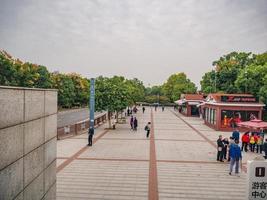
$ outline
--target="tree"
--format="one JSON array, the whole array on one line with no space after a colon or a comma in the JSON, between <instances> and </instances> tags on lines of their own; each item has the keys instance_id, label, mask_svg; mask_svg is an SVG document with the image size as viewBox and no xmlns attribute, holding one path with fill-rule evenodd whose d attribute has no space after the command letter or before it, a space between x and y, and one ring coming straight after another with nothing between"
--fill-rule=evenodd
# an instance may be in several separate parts
<instances>
[{"instance_id":1,"label":"tree","mask_svg":"<svg viewBox=\"0 0 267 200\"><path fill-rule=\"evenodd\" d=\"M85 78L81 77L82 76L76 73L71 73L67 75L71 78L74 85L74 94L75 92L74 100L74 104L77 106L84 106L88 104L89 98L89 80Z\"/></svg>"},{"instance_id":2,"label":"tree","mask_svg":"<svg viewBox=\"0 0 267 200\"><path fill-rule=\"evenodd\" d=\"M163 87L163 91L164 93L172 102L180 98L181 94L186 93L195 93L197 88L196 88L195 84L188 79L185 74L186 73L176 73L178 74L174 74L169 77L166 83L164 83Z\"/></svg>"},{"instance_id":3,"label":"tree","mask_svg":"<svg viewBox=\"0 0 267 200\"><path fill-rule=\"evenodd\" d=\"M227 93L236 93L238 92L238 88L236 88L235 83L235 79L236 81L238 75L242 69L243 69L247 66L253 63L255 59L255 55L254 55L250 53L240 52L241 53L236 52L232 52L228 54L223 56L218 60L213 62L213 66L215 66L216 84L216 91L223 91Z\"/></svg>"},{"instance_id":4,"label":"tree","mask_svg":"<svg viewBox=\"0 0 267 200\"><path fill-rule=\"evenodd\" d=\"M128 104L131 105L132 105L139 101L139 102L144 100L145 96L145 88L142 82L136 78L130 80L126 80L127 89L130 96L129 95Z\"/></svg>"},{"instance_id":5,"label":"tree","mask_svg":"<svg viewBox=\"0 0 267 200\"><path fill-rule=\"evenodd\" d=\"M17 72L13 65L13 62L5 57L5 56L1 51L0 53L0 85L5 85L16 86L18 85L17 80Z\"/></svg>"},{"instance_id":6,"label":"tree","mask_svg":"<svg viewBox=\"0 0 267 200\"><path fill-rule=\"evenodd\" d=\"M61 107L70 108L73 106L75 97L75 85L74 85L72 80L68 75L57 73L53 73L52 76L53 88L58 89L58 105Z\"/></svg>"},{"instance_id":7,"label":"tree","mask_svg":"<svg viewBox=\"0 0 267 200\"><path fill-rule=\"evenodd\" d=\"M235 85L239 92L242 93L249 93L259 97L261 87L264 85L265 77L267 73L267 61L264 65L260 65L252 64L249 66L240 71L240 73L237 78L235 82Z\"/></svg>"},{"instance_id":8,"label":"tree","mask_svg":"<svg viewBox=\"0 0 267 200\"><path fill-rule=\"evenodd\" d=\"M129 93L125 78L124 80L124 77L115 76L111 78L108 78L100 76L100 77L96 78L95 87L95 107L96 111L102 111L104 110L108 112L109 129L110 127L111 129L111 115L113 112L117 112L121 111L127 107L129 102Z\"/></svg>"}]
</instances>

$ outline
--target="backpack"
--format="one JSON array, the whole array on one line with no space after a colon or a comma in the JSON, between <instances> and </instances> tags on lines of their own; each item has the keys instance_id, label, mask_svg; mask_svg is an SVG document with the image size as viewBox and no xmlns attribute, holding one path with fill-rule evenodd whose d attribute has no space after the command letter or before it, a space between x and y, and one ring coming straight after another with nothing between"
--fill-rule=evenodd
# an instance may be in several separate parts
<instances>
[{"instance_id":1,"label":"backpack","mask_svg":"<svg viewBox=\"0 0 267 200\"><path fill-rule=\"evenodd\" d=\"M146 132L148 130L148 126L146 125L144 129Z\"/></svg>"}]
</instances>

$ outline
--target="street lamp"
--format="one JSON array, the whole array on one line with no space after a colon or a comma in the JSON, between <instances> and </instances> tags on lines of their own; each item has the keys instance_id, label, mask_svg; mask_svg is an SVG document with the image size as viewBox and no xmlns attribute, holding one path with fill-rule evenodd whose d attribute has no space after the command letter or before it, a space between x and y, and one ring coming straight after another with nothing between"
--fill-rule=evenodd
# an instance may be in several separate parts
<instances>
[{"instance_id":1,"label":"street lamp","mask_svg":"<svg viewBox=\"0 0 267 200\"><path fill-rule=\"evenodd\" d=\"M247 71L245 71L245 75L246 79L245 84L245 93L247 93Z\"/></svg>"}]
</instances>

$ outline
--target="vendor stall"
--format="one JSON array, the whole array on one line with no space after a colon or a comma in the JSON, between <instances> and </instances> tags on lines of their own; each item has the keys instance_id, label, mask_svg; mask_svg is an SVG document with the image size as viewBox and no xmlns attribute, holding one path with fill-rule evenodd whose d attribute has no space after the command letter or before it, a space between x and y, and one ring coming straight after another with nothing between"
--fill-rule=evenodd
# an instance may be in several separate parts
<instances>
[{"instance_id":1,"label":"vendor stall","mask_svg":"<svg viewBox=\"0 0 267 200\"><path fill-rule=\"evenodd\" d=\"M209 94L207 98L205 103L201 106L203 113L205 124L217 130L221 130L228 131L233 130L240 122L247 121L255 119L261 119L262 115L262 111L265 104L259 103L257 98L252 95L248 94L215 94Z\"/></svg>"},{"instance_id":2,"label":"vendor stall","mask_svg":"<svg viewBox=\"0 0 267 200\"><path fill-rule=\"evenodd\" d=\"M175 102L178 104L178 108L179 112L186 116L199 116L199 114L200 114L198 105L202 103L203 103L204 100L203 95L197 94L182 94L181 97L181 99Z\"/></svg>"}]
</instances>

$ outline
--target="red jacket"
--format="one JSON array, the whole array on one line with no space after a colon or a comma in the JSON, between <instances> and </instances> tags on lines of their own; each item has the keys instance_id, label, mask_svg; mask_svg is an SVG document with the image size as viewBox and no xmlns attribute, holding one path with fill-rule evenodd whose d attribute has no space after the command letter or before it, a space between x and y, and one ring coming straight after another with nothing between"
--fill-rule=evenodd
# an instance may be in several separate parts
<instances>
[{"instance_id":1,"label":"red jacket","mask_svg":"<svg viewBox=\"0 0 267 200\"><path fill-rule=\"evenodd\" d=\"M244 134L241 139L243 143L244 142L249 143L250 139L249 136L249 134Z\"/></svg>"}]
</instances>

